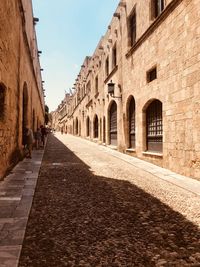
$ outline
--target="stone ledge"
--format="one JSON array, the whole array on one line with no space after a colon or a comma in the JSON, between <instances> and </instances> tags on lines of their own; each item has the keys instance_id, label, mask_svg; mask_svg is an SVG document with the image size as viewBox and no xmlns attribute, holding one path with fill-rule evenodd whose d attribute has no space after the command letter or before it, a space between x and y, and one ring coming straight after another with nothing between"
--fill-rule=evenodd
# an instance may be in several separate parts
<instances>
[{"instance_id":1,"label":"stone ledge","mask_svg":"<svg viewBox=\"0 0 200 267\"><path fill-rule=\"evenodd\" d=\"M136 150L132 148L128 148L127 147L126 152L130 152L131 153L136 152Z\"/></svg>"},{"instance_id":2,"label":"stone ledge","mask_svg":"<svg viewBox=\"0 0 200 267\"><path fill-rule=\"evenodd\" d=\"M163 158L163 154L161 153L146 151L142 152L143 155L152 156Z\"/></svg>"}]
</instances>

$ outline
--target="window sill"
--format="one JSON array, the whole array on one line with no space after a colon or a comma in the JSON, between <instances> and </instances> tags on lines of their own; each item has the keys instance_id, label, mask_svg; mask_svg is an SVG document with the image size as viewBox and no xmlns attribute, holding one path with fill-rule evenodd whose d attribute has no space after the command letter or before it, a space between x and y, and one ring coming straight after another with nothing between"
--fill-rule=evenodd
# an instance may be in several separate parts
<instances>
[{"instance_id":1,"label":"window sill","mask_svg":"<svg viewBox=\"0 0 200 267\"><path fill-rule=\"evenodd\" d=\"M150 151L146 151L141 153L144 155L151 156L155 156L161 158L163 157L163 154L161 153Z\"/></svg>"},{"instance_id":2,"label":"window sill","mask_svg":"<svg viewBox=\"0 0 200 267\"><path fill-rule=\"evenodd\" d=\"M131 152L136 152L136 150L132 148L128 148L127 147L126 152L130 152L133 153Z\"/></svg>"}]
</instances>

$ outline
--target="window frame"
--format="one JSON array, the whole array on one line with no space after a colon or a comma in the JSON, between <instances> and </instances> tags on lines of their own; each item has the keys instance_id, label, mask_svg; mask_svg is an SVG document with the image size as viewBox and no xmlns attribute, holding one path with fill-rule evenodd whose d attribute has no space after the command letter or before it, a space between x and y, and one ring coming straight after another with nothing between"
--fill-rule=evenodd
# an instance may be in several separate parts
<instances>
[{"instance_id":1,"label":"window frame","mask_svg":"<svg viewBox=\"0 0 200 267\"><path fill-rule=\"evenodd\" d=\"M165 0L151 0L151 20L153 20L157 18L163 11L165 8Z\"/></svg>"},{"instance_id":2,"label":"window frame","mask_svg":"<svg viewBox=\"0 0 200 267\"><path fill-rule=\"evenodd\" d=\"M157 65L154 65L153 67L146 72L146 77L147 83L149 83L157 79Z\"/></svg>"},{"instance_id":3,"label":"window frame","mask_svg":"<svg viewBox=\"0 0 200 267\"><path fill-rule=\"evenodd\" d=\"M117 44L115 43L112 49L112 69L114 69L117 65Z\"/></svg>"},{"instance_id":4,"label":"window frame","mask_svg":"<svg viewBox=\"0 0 200 267\"><path fill-rule=\"evenodd\" d=\"M150 103L146 110L146 147L148 152L153 152L162 153L163 149L163 114L162 109L163 111L162 103L160 100L156 99Z\"/></svg>"},{"instance_id":5,"label":"window frame","mask_svg":"<svg viewBox=\"0 0 200 267\"><path fill-rule=\"evenodd\" d=\"M105 76L108 77L109 75L109 57L108 55L105 61Z\"/></svg>"},{"instance_id":6,"label":"window frame","mask_svg":"<svg viewBox=\"0 0 200 267\"><path fill-rule=\"evenodd\" d=\"M128 46L131 47L136 43L137 35L137 18L136 11L136 7L135 5L131 12L128 18Z\"/></svg>"}]
</instances>

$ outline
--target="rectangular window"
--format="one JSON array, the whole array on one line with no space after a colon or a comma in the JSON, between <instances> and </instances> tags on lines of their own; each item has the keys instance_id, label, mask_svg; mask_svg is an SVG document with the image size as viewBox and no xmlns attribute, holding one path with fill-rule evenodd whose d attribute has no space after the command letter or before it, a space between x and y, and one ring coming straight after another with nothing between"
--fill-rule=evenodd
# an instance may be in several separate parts
<instances>
[{"instance_id":1,"label":"rectangular window","mask_svg":"<svg viewBox=\"0 0 200 267\"><path fill-rule=\"evenodd\" d=\"M129 45L132 46L135 44L136 40L136 13L135 8L134 10L130 16L128 21L129 35Z\"/></svg>"},{"instance_id":2,"label":"rectangular window","mask_svg":"<svg viewBox=\"0 0 200 267\"><path fill-rule=\"evenodd\" d=\"M154 19L159 16L164 9L164 0L151 0L151 18Z\"/></svg>"},{"instance_id":3,"label":"rectangular window","mask_svg":"<svg viewBox=\"0 0 200 267\"><path fill-rule=\"evenodd\" d=\"M105 70L106 78L109 74L109 58L107 57L105 64Z\"/></svg>"},{"instance_id":4,"label":"rectangular window","mask_svg":"<svg viewBox=\"0 0 200 267\"><path fill-rule=\"evenodd\" d=\"M116 67L117 63L117 52L116 43L112 50L112 65L113 69Z\"/></svg>"},{"instance_id":5,"label":"rectangular window","mask_svg":"<svg viewBox=\"0 0 200 267\"><path fill-rule=\"evenodd\" d=\"M157 79L157 68L155 67L153 68L147 72L147 81L148 83L156 79Z\"/></svg>"},{"instance_id":6,"label":"rectangular window","mask_svg":"<svg viewBox=\"0 0 200 267\"><path fill-rule=\"evenodd\" d=\"M98 76L96 76L95 81L95 94L99 93L98 92Z\"/></svg>"}]
</instances>

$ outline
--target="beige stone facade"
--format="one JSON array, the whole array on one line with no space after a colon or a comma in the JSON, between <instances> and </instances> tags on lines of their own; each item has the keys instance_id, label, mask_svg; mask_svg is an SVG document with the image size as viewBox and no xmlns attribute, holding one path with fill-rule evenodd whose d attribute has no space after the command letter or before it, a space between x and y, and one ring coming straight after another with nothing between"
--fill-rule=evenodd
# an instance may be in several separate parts
<instances>
[{"instance_id":1,"label":"beige stone facade","mask_svg":"<svg viewBox=\"0 0 200 267\"><path fill-rule=\"evenodd\" d=\"M68 112L64 118L70 133L115 147L120 151L145 160L174 171L178 173L200 179L200 9L198 0L124 0L119 3L107 31L100 41L91 57L86 57L75 83L75 90L70 103L66 103ZM112 81L114 85L114 94L108 94L108 84Z\"/></svg>"},{"instance_id":2,"label":"beige stone facade","mask_svg":"<svg viewBox=\"0 0 200 267\"><path fill-rule=\"evenodd\" d=\"M22 149L22 136L23 128L27 126L35 130L39 125L44 123L44 98L42 84L40 65L38 55L38 50L36 38L35 28L36 19L33 18L33 14L31 1L23 0L14 0L12 1L1 1L0 4L0 178L2 178L6 171L18 161L20 157Z\"/></svg>"}]
</instances>

